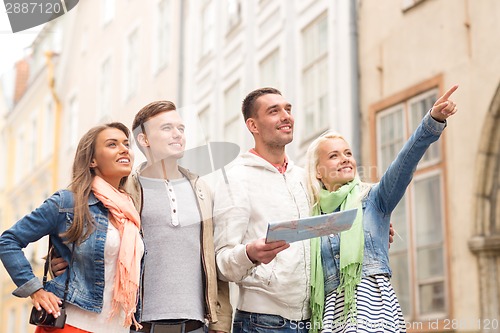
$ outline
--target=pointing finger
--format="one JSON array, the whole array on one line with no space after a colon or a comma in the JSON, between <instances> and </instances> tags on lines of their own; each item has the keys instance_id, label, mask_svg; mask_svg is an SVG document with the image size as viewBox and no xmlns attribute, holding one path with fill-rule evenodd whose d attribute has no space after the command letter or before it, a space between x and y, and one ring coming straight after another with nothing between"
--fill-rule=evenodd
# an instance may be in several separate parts
<instances>
[{"instance_id":1,"label":"pointing finger","mask_svg":"<svg viewBox=\"0 0 500 333\"><path fill-rule=\"evenodd\" d=\"M458 88L458 84L457 84L455 85L454 85L440 98L439 99L436 103L440 103L446 101Z\"/></svg>"}]
</instances>

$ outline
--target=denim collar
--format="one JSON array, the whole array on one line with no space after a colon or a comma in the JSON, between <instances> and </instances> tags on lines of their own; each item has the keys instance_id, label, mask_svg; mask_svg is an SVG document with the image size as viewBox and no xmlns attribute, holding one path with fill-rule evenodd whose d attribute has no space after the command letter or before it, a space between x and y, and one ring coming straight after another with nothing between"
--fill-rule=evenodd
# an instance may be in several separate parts
<instances>
[{"instance_id":1,"label":"denim collar","mask_svg":"<svg viewBox=\"0 0 500 333\"><path fill-rule=\"evenodd\" d=\"M88 204L90 205L94 205L100 202L95 196L92 190L91 192L88 200Z\"/></svg>"}]
</instances>

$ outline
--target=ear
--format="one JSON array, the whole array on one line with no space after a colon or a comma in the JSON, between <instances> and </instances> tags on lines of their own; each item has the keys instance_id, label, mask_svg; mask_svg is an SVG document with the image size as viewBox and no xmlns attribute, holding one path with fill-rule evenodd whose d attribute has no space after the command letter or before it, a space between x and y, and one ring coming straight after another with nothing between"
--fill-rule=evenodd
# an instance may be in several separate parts
<instances>
[{"instance_id":1,"label":"ear","mask_svg":"<svg viewBox=\"0 0 500 333\"><path fill-rule=\"evenodd\" d=\"M258 134L259 132L257 127L256 124L255 120L252 118L248 118L245 123L249 131L253 134Z\"/></svg>"},{"instance_id":2,"label":"ear","mask_svg":"<svg viewBox=\"0 0 500 333\"><path fill-rule=\"evenodd\" d=\"M138 144L143 147L149 147L149 142L146 135L144 133L140 133L139 135L138 133L137 140Z\"/></svg>"},{"instance_id":3,"label":"ear","mask_svg":"<svg viewBox=\"0 0 500 333\"><path fill-rule=\"evenodd\" d=\"M95 159L96 158L93 158L89 166L90 168L94 168L97 167L97 163Z\"/></svg>"},{"instance_id":4,"label":"ear","mask_svg":"<svg viewBox=\"0 0 500 333\"><path fill-rule=\"evenodd\" d=\"M316 168L316 178L321 181L322 177L321 173L319 171L318 165Z\"/></svg>"}]
</instances>

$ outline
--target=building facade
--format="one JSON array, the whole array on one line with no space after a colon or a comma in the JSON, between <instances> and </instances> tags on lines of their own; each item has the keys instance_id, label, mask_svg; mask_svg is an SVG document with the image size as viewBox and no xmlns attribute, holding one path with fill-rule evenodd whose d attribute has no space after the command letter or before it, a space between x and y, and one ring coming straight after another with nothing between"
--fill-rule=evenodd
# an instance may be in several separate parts
<instances>
[{"instance_id":1,"label":"building facade","mask_svg":"<svg viewBox=\"0 0 500 333\"><path fill-rule=\"evenodd\" d=\"M497 1L393 0L378 2L366 0L358 3L360 85L361 93L363 160L373 167L369 175L372 180L377 180L435 100L454 84L461 85L452 97L457 103L459 111L450 121L442 139L431 147L417 168L414 179L392 219L399 234L391 248L391 265L394 272L393 280L409 329L417 331L452 330L459 332L499 332L500 309L499 304L500 296L499 185L500 157L499 123L500 63L493 60L500 40L488 37L500 34L500 25L495 18L500 11L500 5Z\"/></svg>"},{"instance_id":2,"label":"building facade","mask_svg":"<svg viewBox=\"0 0 500 333\"><path fill-rule=\"evenodd\" d=\"M295 121L294 141L287 150L288 154L294 159L300 160L310 141L328 128L335 127L356 143L358 138L358 94L356 54L357 50L356 37L355 2L345 1L325 1L307 0L303 1L271 0L248 1L234 0L204 0L200 1L187 1L186 32L184 40L187 52L183 60L186 70L186 80L183 89L184 100L187 105L196 105L199 121L207 131L206 136L209 140L223 140L236 142L244 152L253 146L253 140L245 125L241 112L241 101L251 90L266 86L277 87L292 104Z\"/></svg>"},{"instance_id":3,"label":"building facade","mask_svg":"<svg viewBox=\"0 0 500 333\"><path fill-rule=\"evenodd\" d=\"M53 77L52 65L59 60L51 54L45 54L42 50L49 49L56 51L60 50L60 24L53 22L44 26L33 46L33 54L31 58L21 59L14 67L12 96L4 96L7 102L3 112L2 137L6 159L2 168L2 204L1 229L6 229L21 217L35 208L56 189L58 169L57 165L59 140L56 125L60 116L59 109L50 84ZM28 317L32 307L30 299L17 299L10 294L16 287L2 266L1 297L3 308L1 318L5 332L27 332L34 330L28 323ZM31 263L36 274L43 275L43 257L47 251L47 241L44 237L41 241L29 245L24 251Z\"/></svg>"},{"instance_id":4,"label":"building facade","mask_svg":"<svg viewBox=\"0 0 500 333\"><path fill-rule=\"evenodd\" d=\"M295 138L286 153L301 165L308 144L326 129L337 129L351 142L364 179L376 181L436 98L455 82L461 84L454 96L460 111L450 122L441 141L430 149L417 169L414 181L392 217L398 234L390 250L394 284L410 330L423 332L437 329L474 332L498 329L500 289L499 284L499 244L500 120L500 64L494 61L500 27L493 14L500 11L496 0L471 1L439 0L334 1L320 0L169 0L134 1L101 0L79 2L77 7L47 26L34 43L28 85L19 100L7 107L2 132L7 158L0 185L2 231L39 204L55 190L69 185L72 159L79 139L92 125L112 121L121 121L130 126L136 111L153 100L166 99L176 103L187 124L188 148L214 141L233 141L245 152L254 144L241 116L241 101L248 92L263 86L277 87L292 104L295 118ZM14 298L11 294L14 286L1 267L1 323L7 323L8 332L31 332L34 328L25 325L31 302ZM39 271L41 257L46 249L42 243L26 250ZM136 162L144 159L136 149Z\"/></svg>"},{"instance_id":5,"label":"building facade","mask_svg":"<svg viewBox=\"0 0 500 333\"><path fill-rule=\"evenodd\" d=\"M8 228L12 223L38 205L57 188L66 187L70 180L71 163L79 138L90 126L109 121L121 121L130 126L136 112L152 100L165 99L175 102L187 124L188 146L193 147L211 141L228 141L237 143L243 151L249 149L253 141L244 124L240 109L241 101L248 92L262 86L278 87L293 105L296 122L295 139L287 154L299 161L310 140L328 128L335 126L353 140L357 140L357 109L356 42L355 5L344 1L291 1L177 0L129 1L103 0L79 2L78 6L49 25L34 43L30 66L38 68L36 79L31 79L22 98L9 109L6 125L3 129L10 155L6 173L6 202L2 229ZM25 327L30 301L16 299L10 294L14 287L6 275L2 280L3 322L9 323L9 332L32 331L32 327ZM31 256L41 257L45 250L43 245ZM45 57L47 50L52 56L50 66ZM52 178L40 178L40 174L50 174ZM137 149L136 160L144 159ZM45 41L53 39L57 46ZM29 189L36 181L36 190ZM48 74L54 79L47 83ZM18 147L26 147L22 153Z\"/></svg>"},{"instance_id":6,"label":"building facade","mask_svg":"<svg viewBox=\"0 0 500 333\"><path fill-rule=\"evenodd\" d=\"M170 0L124 2L112 0L80 2L76 8L57 19L46 24L31 46L32 54L27 60L29 75L22 90L18 95L11 87L5 114L5 122L2 127L2 137L7 156L6 165L2 167L1 206L2 230L7 229L17 220L38 206L57 189L67 187L71 178L71 169L74 153L80 137L92 126L111 121L121 121L130 127L135 113L143 106L155 99L168 99L175 102L178 97L177 82L179 71L179 54L171 50L178 50L180 11L181 1ZM31 305L30 299L18 299L10 293L16 288L2 266L1 271L1 301L2 307L0 332L9 332L21 333L34 331L34 327L27 322ZM45 238L25 249L25 253L30 260L38 276L42 276L41 263L47 249L47 242ZM17 86L16 80L12 78L10 85ZM141 155L137 150L136 156L140 161Z\"/></svg>"}]
</instances>

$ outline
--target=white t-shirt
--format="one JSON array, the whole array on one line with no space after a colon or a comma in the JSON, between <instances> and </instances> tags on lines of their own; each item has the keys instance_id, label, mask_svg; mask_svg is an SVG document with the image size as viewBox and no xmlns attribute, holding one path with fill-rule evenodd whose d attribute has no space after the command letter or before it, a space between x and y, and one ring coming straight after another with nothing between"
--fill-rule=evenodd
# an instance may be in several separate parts
<instances>
[{"instance_id":1,"label":"white t-shirt","mask_svg":"<svg viewBox=\"0 0 500 333\"><path fill-rule=\"evenodd\" d=\"M72 304L67 304L66 309L67 317L66 324L88 331L98 333L129 333L130 327L124 327L124 323L125 315L122 309L119 314L109 318L111 310L112 298L117 260L121 241L119 231L114 227L112 223L108 223L108 228L104 250L105 272L105 285L103 293L103 306L100 314L84 310ZM140 262L144 249L143 242L139 242L139 248L138 250L140 254L137 265L140 267Z\"/></svg>"}]
</instances>

